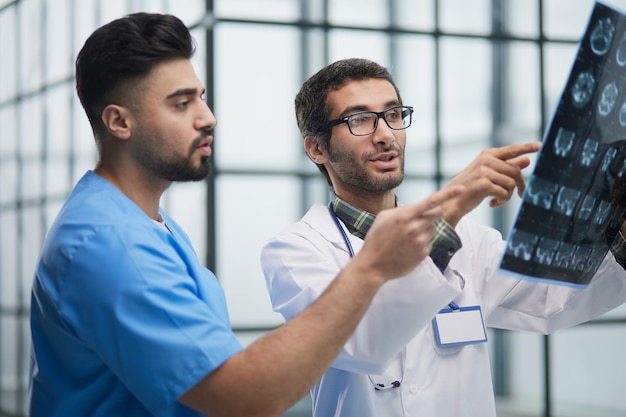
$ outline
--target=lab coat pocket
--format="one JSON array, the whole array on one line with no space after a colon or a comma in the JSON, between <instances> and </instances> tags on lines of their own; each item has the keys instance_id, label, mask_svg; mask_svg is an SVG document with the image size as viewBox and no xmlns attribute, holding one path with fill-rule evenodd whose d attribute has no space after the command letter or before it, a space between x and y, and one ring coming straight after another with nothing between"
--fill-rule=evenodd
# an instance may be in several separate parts
<instances>
[{"instance_id":1,"label":"lab coat pocket","mask_svg":"<svg viewBox=\"0 0 626 417\"><path fill-rule=\"evenodd\" d=\"M368 378L374 389L378 391L391 390L399 387L403 377L402 372L403 372L402 365L402 352L400 352L391 362L382 374L368 374Z\"/></svg>"}]
</instances>

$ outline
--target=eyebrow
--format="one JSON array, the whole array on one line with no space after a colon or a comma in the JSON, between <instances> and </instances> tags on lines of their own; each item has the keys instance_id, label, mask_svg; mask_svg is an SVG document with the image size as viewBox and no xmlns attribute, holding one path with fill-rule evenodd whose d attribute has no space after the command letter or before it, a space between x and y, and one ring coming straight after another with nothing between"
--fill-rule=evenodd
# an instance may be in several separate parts
<instances>
[{"instance_id":1,"label":"eyebrow","mask_svg":"<svg viewBox=\"0 0 626 417\"><path fill-rule=\"evenodd\" d=\"M348 115L353 113L367 111L371 111L367 106L363 105L356 105L354 106L350 106L345 109L344 110L340 115L339 117L344 117ZM400 105L400 104L399 100L395 99L385 103L385 107L387 108L395 106Z\"/></svg>"},{"instance_id":2,"label":"eyebrow","mask_svg":"<svg viewBox=\"0 0 626 417\"><path fill-rule=\"evenodd\" d=\"M180 89L170 94L165 98L168 99L168 100L174 98L182 96L193 96L197 95L199 90L196 88L183 88L185 89ZM203 89L201 93L202 95L207 90Z\"/></svg>"}]
</instances>

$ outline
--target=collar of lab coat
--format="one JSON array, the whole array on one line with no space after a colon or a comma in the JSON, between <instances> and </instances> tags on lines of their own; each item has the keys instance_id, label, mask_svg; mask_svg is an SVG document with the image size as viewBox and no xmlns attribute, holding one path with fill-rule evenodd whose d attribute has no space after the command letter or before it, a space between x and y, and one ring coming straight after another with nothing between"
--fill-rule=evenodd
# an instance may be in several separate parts
<instances>
[{"instance_id":1,"label":"collar of lab coat","mask_svg":"<svg viewBox=\"0 0 626 417\"><path fill-rule=\"evenodd\" d=\"M312 229L317 231L327 240L340 249L348 253L348 249L343 237L332 218L327 206L320 203L315 203L309 210L301 220L309 225ZM355 254L360 251L364 243L362 239L351 234L343 222L339 219L341 225L349 239Z\"/></svg>"}]
</instances>

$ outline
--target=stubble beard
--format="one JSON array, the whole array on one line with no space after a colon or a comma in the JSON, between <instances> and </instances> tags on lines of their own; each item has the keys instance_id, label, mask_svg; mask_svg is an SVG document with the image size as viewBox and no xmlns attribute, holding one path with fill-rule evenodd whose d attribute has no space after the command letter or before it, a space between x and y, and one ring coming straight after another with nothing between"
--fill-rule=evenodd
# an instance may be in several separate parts
<instances>
[{"instance_id":1,"label":"stubble beard","mask_svg":"<svg viewBox=\"0 0 626 417\"><path fill-rule=\"evenodd\" d=\"M359 161L354 154L341 152L334 152L330 146L328 149L329 159L336 173L346 187L356 194L377 194L395 189L401 184L404 178L404 150L400 149L398 153L402 159L400 170L395 172L388 172L376 175L373 175L363 169Z\"/></svg>"},{"instance_id":2,"label":"stubble beard","mask_svg":"<svg viewBox=\"0 0 626 417\"><path fill-rule=\"evenodd\" d=\"M156 176L161 179L173 182L192 182L204 180L211 173L212 168L209 156L201 156L198 164L193 164L193 155L200 144L205 138L201 137L195 139L191 146L187 156L180 156L173 152L160 148L165 141L155 139L154 136L150 136L140 151L136 153L136 160Z\"/></svg>"}]
</instances>

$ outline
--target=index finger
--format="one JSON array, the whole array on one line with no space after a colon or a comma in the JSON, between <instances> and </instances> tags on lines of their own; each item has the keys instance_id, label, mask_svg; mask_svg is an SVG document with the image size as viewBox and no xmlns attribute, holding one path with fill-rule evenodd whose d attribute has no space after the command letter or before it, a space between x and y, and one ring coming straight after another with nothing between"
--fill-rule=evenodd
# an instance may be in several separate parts
<instances>
[{"instance_id":1,"label":"index finger","mask_svg":"<svg viewBox=\"0 0 626 417\"><path fill-rule=\"evenodd\" d=\"M446 187L434 193L425 199L417 203L408 206L413 211L414 215L419 216L425 215L426 216L432 216L437 217L438 215L435 209L445 202L462 194L465 190L465 186L461 185L452 186Z\"/></svg>"},{"instance_id":2,"label":"index finger","mask_svg":"<svg viewBox=\"0 0 626 417\"><path fill-rule=\"evenodd\" d=\"M513 144L491 149L489 151L492 155L499 159L506 161L517 157L523 155L537 152L541 148L542 142L527 142L529 143L517 144Z\"/></svg>"}]
</instances>

